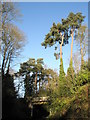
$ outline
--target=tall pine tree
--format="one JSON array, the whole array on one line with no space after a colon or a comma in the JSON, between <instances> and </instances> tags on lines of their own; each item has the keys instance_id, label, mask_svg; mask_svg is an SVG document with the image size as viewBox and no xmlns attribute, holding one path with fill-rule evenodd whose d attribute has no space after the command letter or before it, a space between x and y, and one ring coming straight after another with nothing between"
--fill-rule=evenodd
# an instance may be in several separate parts
<instances>
[{"instance_id":1,"label":"tall pine tree","mask_svg":"<svg viewBox=\"0 0 90 120\"><path fill-rule=\"evenodd\" d=\"M54 22L53 25L50 30L50 31L46 36L44 42L43 41L41 45L44 46L45 46L46 49L48 45L50 47L58 43L60 46L60 51L58 53L54 53L54 55L56 58L57 60L59 57L60 54L60 80L63 79L64 79L65 75L63 67L62 51L62 46L63 46L69 42L67 41L69 36L68 35L68 24L63 25L60 23L57 24L57 26ZM55 46L55 50L57 50L57 46Z\"/></svg>"},{"instance_id":2,"label":"tall pine tree","mask_svg":"<svg viewBox=\"0 0 90 120\"><path fill-rule=\"evenodd\" d=\"M74 71L72 58L73 48L73 41L76 30L80 28L81 25L84 20L85 16L82 16L82 13L79 12L75 14L72 12L71 12L66 19L62 19L62 23L63 25L67 25L67 23L69 27L68 32L70 35L72 39L71 46L71 52L70 63L69 67L67 71L67 73L69 77L69 80L70 78L72 82L73 81L74 75Z\"/></svg>"}]
</instances>

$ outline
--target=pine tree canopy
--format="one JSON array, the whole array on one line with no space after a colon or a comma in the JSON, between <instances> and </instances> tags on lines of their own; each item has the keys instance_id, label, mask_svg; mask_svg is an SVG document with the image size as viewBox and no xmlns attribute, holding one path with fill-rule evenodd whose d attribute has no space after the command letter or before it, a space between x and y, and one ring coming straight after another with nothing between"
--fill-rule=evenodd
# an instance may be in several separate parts
<instances>
[{"instance_id":1,"label":"pine tree canopy","mask_svg":"<svg viewBox=\"0 0 90 120\"><path fill-rule=\"evenodd\" d=\"M25 75L31 72L37 72L43 69L43 63L44 65L43 58L40 58L36 60L34 58L30 58L27 62L25 62L20 65L19 74L21 75Z\"/></svg>"},{"instance_id":2,"label":"pine tree canopy","mask_svg":"<svg viewBox=\"0 0 90 120\"><path fill-rule=\"evenodd\" d=\"M45 38L44 42L41 43L42 46L45 46L46 49L48 45L50 48L52 46L58 42L60 45L62 40L61 36L64 35L64 43L63 41L64 44L69 43L65 41L67 41L69 36L68 35L68 25L64 24L66 25L61 25L63 24L59 23L56 25L54 22L53 25L50 29L49 33L45 36Z\"/></svg>"},{"instance_id":3,"label":"pine tree canopy","mask_svg":"<svg viewBox=\"0 0 90 120\"><path fill-rule=\"evenodd\" d=\"M59 22L58 24L57 22L57 26L54 22L52 26L53 27L51 27L49 32L45 37L44 43L43 41L41 44L43 47L44 45L46 49L48 46L50 47L56 44L62 44L63 47L65 44L68 44L68 40L70 36L68 36L68 24L66 25L67 24L63 25ZM54 55L56 58L57 60L59 58L60 54L60 52L56 53L54 53ZM55 50L57 50L57 46L55 46ZM63 44L62 41L62 36L63 38Z\"/></svg>"},{"instance_id":4,"label":"pine tree canopy","mask_svg":"<svg viewBox=\"0 0 90 120\"><path fill-rule=\"evenodd\" d=\"M85 16L82 16L82 13L79 12L75 14L72 12L68 15L67 19L62 19L62 24L64 25L68 25L70 29L74 29L72 30L78 29L81 25L81 24L84 20Z\"/></svg>"}]
</instances>

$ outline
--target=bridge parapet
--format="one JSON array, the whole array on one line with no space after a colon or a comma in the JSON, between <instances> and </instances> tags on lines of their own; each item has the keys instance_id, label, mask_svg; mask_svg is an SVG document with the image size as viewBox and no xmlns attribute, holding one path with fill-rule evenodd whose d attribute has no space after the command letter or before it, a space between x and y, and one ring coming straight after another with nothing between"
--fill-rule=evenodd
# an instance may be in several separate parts
<instances>
[{"instance_id":1,"label":"bridge parapet","mask_svg":"<svg viewBox=\"0 0 90 120\"><path fill-rule=\"evenodd\" d=\"M32 102L39 102L44 101L48 101L49 97L35 97L37 98L33 98Z\"/></svg>"},{"instance_id":2,"label":"bridge parapet","mask_svg":"<svg viewBox=\"0 0 90 120\"><path fill-rule=\"evenodd\" d=\"M48 96L44 97L36 97L32 98L30 97L26 98L28 99L28 103L29 101L31 105L31 103L34 104L40 104L47 103L50 99L50 97Z\"/></svg>"}]
</instances>

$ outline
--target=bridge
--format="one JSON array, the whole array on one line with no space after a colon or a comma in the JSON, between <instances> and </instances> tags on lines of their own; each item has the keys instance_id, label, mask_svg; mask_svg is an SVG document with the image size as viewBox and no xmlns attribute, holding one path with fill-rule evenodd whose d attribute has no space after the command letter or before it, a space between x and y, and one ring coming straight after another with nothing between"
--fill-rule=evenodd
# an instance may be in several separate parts
<instances>
[{"instance_id":1,"label":"bridge","mask_svg":"<svg viewBox=\"0 0 90 120\"><path fill-rule=\"evenodd\" d=\"M44 97L32 97L34 98L30 97L27 97L27 101L29 102L29 105L28 105L31 110L31 118L33 115L33 105L37 105L46 104L50 101L50 97L48 96Z\"/></svg>"},{"instance_id":2,"label":"bridge","mask_svg":"<svg viewBox=\"0 0 90 120\"><path fill-rule=\"evenodd\" d=\"M49 96L45 97L39 97L33 98L32 103L35 104L45 104L50 101L50 100Z\"/></svg>"}]
</instances>

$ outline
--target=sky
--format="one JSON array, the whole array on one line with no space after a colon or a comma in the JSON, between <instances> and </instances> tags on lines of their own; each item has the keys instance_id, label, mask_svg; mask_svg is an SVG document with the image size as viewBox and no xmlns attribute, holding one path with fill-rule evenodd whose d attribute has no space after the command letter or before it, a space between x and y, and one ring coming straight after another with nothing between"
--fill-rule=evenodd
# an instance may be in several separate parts
<instances>
[{"instance_id":1,"label":"sky","mask_svg":"<svg viewBox=\"0 0 90 120\"><path fill-rule=\"evenodd\" d=\"M30 2L19 2L18 4L17 2L17 7L19 7L20 11L23 15L22 20L18 22L15 22L15 23L18 27L20 29L24 32L27 40L27 43L26 43L22 52L22 56L16 61L17 65L15 66L13 66L16 71L18 71L19 67L21 66L18 64L26 61L30 58L35 58L35 59L39 58L43 58L44 59L44 63L48 66L47 67L57 70L58 74L59 72L59 70L60 60L56 60L54 56L54 51L55 53L54 47L49 47L46 49L42 46L41 45L41 44L44 40L45 36L49 31L52 26L53 22L57 23L62 21L61 20L62 18L66 18L69 14L71 12L77 13L78 12L82 12L82 15L86 16L84 23L87 24L88 22L88 4L87 2L75 3L77 2L70 3L72 2L56 2L58 3L48 2L43 3L37 2L32 3ZM69 67L70 57L70 53L71 47L70 42L71 44L71 39L69 39L69 44L63 47L63 63L65 72L67 72L67 68ZM73 54L75 52L77 48L75 44L74 44L73 50ZM73 42L75 43L75 41Z\"/></svg>"},{"instance_id":2,"label":"sky","mask_svg":"<svg viewBox=\"0 0 90 120\"><path fill-rule=\"evenodd\" d=\"M0 1L9 2L14 2L12 1L17 2L89 2L89 0L2 0Z\"/></svg>"}]
</instances>

